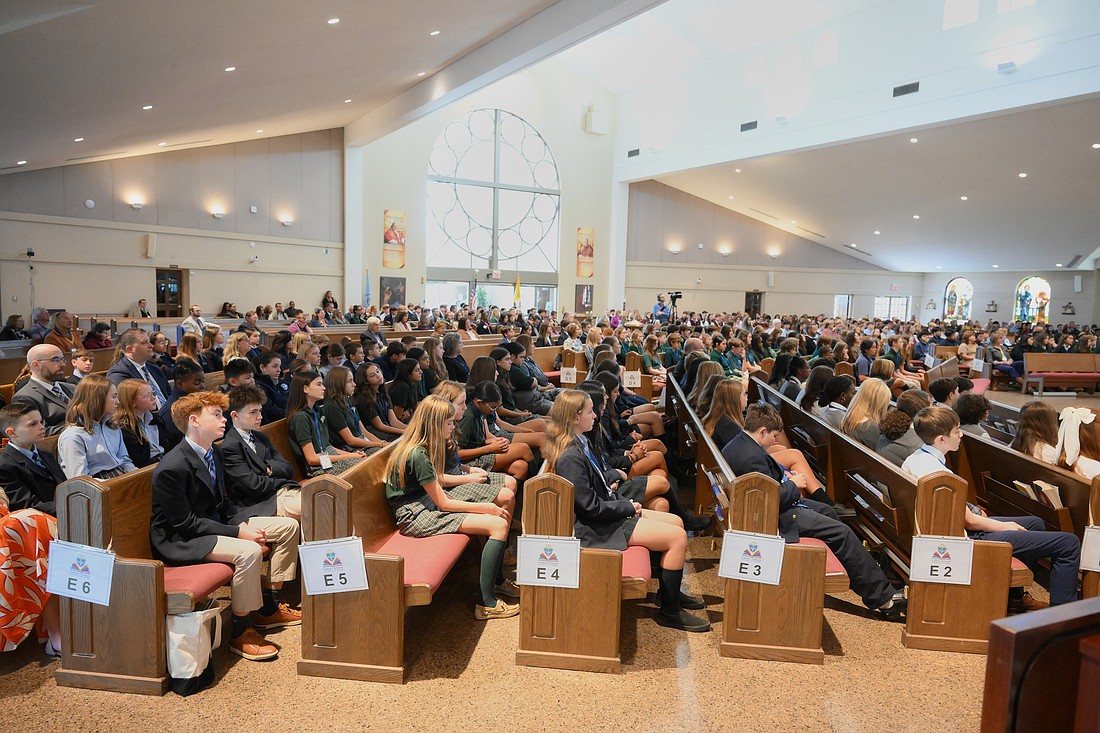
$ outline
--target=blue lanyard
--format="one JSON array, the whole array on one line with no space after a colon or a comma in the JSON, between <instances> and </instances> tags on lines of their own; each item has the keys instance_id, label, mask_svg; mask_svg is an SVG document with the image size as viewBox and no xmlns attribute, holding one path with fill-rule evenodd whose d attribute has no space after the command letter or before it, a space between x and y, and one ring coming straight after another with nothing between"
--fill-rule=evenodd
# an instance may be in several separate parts
<instances>
[{"instance_id":1,"label":"blue lanyard","mask_svg":"<svg viewBox=\"0 0 1100 733\"><path fill-rule=\"evenodd\" d=\"M584 452L591 465L595 468L597 473L600 477L606 492L609 497L612 493L612 490L608 484L606 479L603 474L603 470L600 466L592 452L590 446L582 445L582 452Z\"/></svg>"},{"instance_id":2,"label":"blue lanyard","mask_svg":"<svg viewBox=\"0 0 1100 733\"><path fill-rule=\"evenodd\" d=\"M318 452L323 451L323 446L319 423L319 418L314 410L312 414L315 430L314 434L315 438L315 444L317 447Z\"/></svg>"},{"instance_id":3,"label":"blue lanyard","mask_svg":"<svg viewBox=\"0 0 1100 733\"><path fill-rule=\"evenodd\" d=\"M921 451L933 457L936 461L942 465L946 466L946 462L942 460L935 454L927 450L927 446L922 446Z\"/></svg>"}]
</instances>

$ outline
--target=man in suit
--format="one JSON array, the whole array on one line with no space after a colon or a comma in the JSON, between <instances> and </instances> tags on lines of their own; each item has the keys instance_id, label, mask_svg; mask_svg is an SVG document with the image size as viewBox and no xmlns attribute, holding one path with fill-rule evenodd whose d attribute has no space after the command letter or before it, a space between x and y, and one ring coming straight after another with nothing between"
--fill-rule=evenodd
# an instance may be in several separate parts
<instances>
[{"instance_id":1,"label":"man in suit","mask_svg":"<svg viewBox=\"0 0 1100 733\"><path fill-rule=\"evenodd\" d=\"M385 349L387 344L387 338L380 332L381 322L379 318L375 316L371 316L366 323L366 330L361 333L360 338L361 343L365 344L368 340L377 343L380 351Z\"/></svg>"},{"instance_id":2,"label":"man in suit","mask_svg":"<svg viewBox=\"0 0 1100 733\"><path fill-rule=\"evenodd\" d=\"M122 355L108 371L106 377L116 387L127 379L138 379L149 383L156 399L158 411L164 406L170 394L169 386L162 369L153 361L155 354L149 335L139 327L125 331L119 338L119 345Z\"/></svg>"},{"instance_id":3,"label":"man in suit","mask_svg":"<svg viewBox=\"0 0 1100 733\"><path fill-rule=\"evenodd\" d=\"M56 516L54 497L57 485L65 480L65 475L53 455L37 449L36 444L43 441L46 435L41 416L34 406L27 404L13 404L0 409L0 433L8 439L8 443L0 453L0 489L7 494L11 510L35 509L47 514Z\"/></svg>"},{"instance_id":4,"label":"man in suit","mask_svg":"<svg viewBox=\"0 0 1100 733\"><path fill-rule=\"evenodd\" d=\"M129 318L153 318L154 316L148 308L146 298L138 299L136 308L131 309L128 315Z\"/></svg>"},{"instance_id":5,"label":"man in suit","mask_svg":"<svg viewBox=\"0 0 1100 733\"><path fill-rule=\"evenodd\" d=\"M228 429L221 446L225 464L226 482L230 499L237 503L273 504L274 514L301 521L301 487L293 478L293 469L290 463L274 449L268 437L258 429L261 424L266 396L260 388L243 384L231 390L228 395L232 427Z\"/></svg>"},{"instance_id":6,"label":"man in suit","mask_svg":"<svg viewBox=\"0 0 1100 733\"><path fill-rule=\"evenodd\" d=\"M783 470L767 451L773 445L782 429L782 420L776 408L766 404L755 404L748 407L743 431L723 448L722 455L737 476L758 472L780 483L779 530L788 543L797 543L801 535L822 540L836 556L848 573L852 589L860 595L865 605L888 619L897 619L905 611L906 601L902 593L891 586L881 569L862 545L852 530L838 519L835 511L826 504L801 497L801 491L806 485L806 476Z\"/></svg>"},{"instance_id":7,"label":"man in suit","mask_svg":"<svg viewBox=\"0 0 1100 733\"><path fill-rule=\"evenodd\" d=\"M278 587L295 576L299 526L294 519L270 516L273 501L256 504L234 504L226 494L224 465L221 451L212 444L223 435L225 424L224 409L229 405L226 396L217 392L198 392L181 397L172 407L172 419L186 438L159 462L152 476L152 514L149 539L155 556L169 564L180 565L204 562L225 562L235 566L231 587L233 617L229 649L249 660L271 659L279 650L256 631L301 624L301 613L278 602ZM264 544L270 546L268 575L261 578Z\"/></svg>"},{"instance_id":8,"label":"man in suit","mask_svg":"<svg viewBox=\"0 0 1100 733\"><path fill-rule=\"evenodd\" d=\"M27 363L32 375L28 383L13 396L12 404L28 404L34 406L39 412L46 427L46 436L61 434L66 424L65 415L76 388L64 381L65 358L58 347L48 344L33 346L27 353Z\"/></svg>"},{"instance_id":9,"label":"man in suit","mask_svg":"<svg viewBox=\"0 0 1100 733\"><path fill-rule=\"evenodd\" d=\"M182 331L193 333L201 340L205 331L207 323L201 318L201 308L196 305L192 305L189 310L189 316L181 324Z\"/></svg>"}]
</instances>

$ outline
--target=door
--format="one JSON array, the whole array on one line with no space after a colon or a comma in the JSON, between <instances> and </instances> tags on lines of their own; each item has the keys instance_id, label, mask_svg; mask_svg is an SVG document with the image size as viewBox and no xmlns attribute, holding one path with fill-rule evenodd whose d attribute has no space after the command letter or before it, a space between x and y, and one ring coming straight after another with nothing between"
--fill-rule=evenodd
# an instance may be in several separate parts
<instances>
[{"instance_id":1,"label":"door","mask_svg":"<svg viewBox=\"0 0 1100 733\"><path fill-rule=\"evenodd\" d=\"M182 318L185 311L183 304L187 302L186 284L186 272L179 269L156 269L156 315L160 318Z\"/></svg>"},{"instance_id":2,"label":"door","mask_svg":"<svg viewBox=\"0 0 1100 733\"><path fill-rule=\"evenodd\" d=\"M761 314L762 310L762 303L763 293L759 291L751 291L745 293L745 312L753 316L757 316Z\"/></svg>"}]
</instances>

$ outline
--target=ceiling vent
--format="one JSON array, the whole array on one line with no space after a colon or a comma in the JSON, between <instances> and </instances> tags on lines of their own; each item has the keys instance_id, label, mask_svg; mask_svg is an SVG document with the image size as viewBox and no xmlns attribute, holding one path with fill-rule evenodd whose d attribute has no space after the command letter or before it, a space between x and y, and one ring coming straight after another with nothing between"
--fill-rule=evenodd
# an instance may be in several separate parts
<instances>
[{"instance_id":1,"label":"ceiling vent","mask_svg":"<svg viewBox=\"0 0 1100 733\"><path fill-rule=\"evenodd\" d=\"M920 82L914 82L898 86L893 88L893 96L895 98L919 92L920 86Z\"/></svg>"},{"instance_id":2,"label":"ceiling vent","mask_svg":"<svg viewBox=\"0 0 1100 733\"><path fill-rule=\"evenodd\" d=\"M1082 255L1076 255L1066 264L1066 268L1072 268L1080 262L1082 258Z\"/></svg>"},{"instance_id":3,"label":"ceiling vent","mask_svg":"<svg viewBox=\"0 0 1100 733\"><path fill-rule=\"evenodd\" d=\"M755 120L748 122L742 123L740 126L740 131L745 132L757 129L759 123Z\"/></svg>"},{"instance_id":4,"label":"ceiling vent","mask_svg":"<svg viewBox=\"0 0 1100 733\"><path fill-rule=\"evenodd\" d=\"M821 239L826 239L825 235L819 233L801 226L797 226L796 228L802 231Z\"/></svg>"},{"instance_id":5,"label":"ceiling vent","mask_svg":"<svg viewBox=\"0 0 1100 733\"><path fill-rule=\"evenodd\" d=\"M107 156L120 156L125 155L129 151L116 151L114 152L67 158L65 162L71 162L101 158Z\"/></svg>"},{"instance_id":6,"label":"ceiling vent","mask_svg":"<svg viewBox=\"0 0 1100 733\"><path fill-rule=\"evenodd\" d=\"M778 217L751 207L750 210L766 217L773 219L778 219Z\"/></svg>"},{"instance_id":7,"label":"ceiling vent","mask_svg":"<svg viewBox=\"0 0 1100 733\"><path fill-rule=\"evenodd\" d=\"M627 157L630 158L638 157L640 154L640 149L636 148L637 149L632 149L627 151Z\"/></svg>"}]
</instances>

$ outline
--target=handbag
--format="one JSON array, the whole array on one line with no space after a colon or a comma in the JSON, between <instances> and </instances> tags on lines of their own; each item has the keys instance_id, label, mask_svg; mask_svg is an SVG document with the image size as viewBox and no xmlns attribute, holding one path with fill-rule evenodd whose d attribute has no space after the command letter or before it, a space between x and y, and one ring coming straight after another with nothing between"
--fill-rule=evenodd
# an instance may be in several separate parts
<instances>
[{"instance_id":1,"label":"handbag","mask_svg":"<svg viewBox=\"0 0 1100 733\"><path fill-rule=\"evenodd\" d=\"M168 668L171 690L182 696L188 696L198 692L210 685L215 680L215 670L212 654L213 649L221 645L222 629L222 606L215 601L208 609L181 614L168 615L166 619Z\"/></svg>"}]
</instances>

